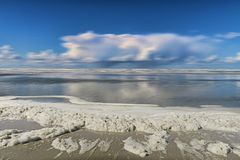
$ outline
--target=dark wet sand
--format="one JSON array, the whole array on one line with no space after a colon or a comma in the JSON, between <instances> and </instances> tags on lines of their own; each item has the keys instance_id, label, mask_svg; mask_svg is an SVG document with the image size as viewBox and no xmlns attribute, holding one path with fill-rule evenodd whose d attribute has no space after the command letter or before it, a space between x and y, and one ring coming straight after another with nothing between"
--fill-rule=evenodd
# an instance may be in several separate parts
<instances>
[{"instance_id":1,"label":"dark wet sand","mask_svg":"<svg viewBox=\"0 0 240 160\"><path fill-rule=\"evenodd\" d=\"M81 138L85 138L89 140L96 140L98 137L102 140L114 140L108 152L102 152L97 148L96 150L92 150L82 155L79 155L79 150L76 151L70 154L68 154L65 152L58 157L60 151L52 148L51 144L54 139L50 139L34 142L29 143L3 149L0 150L0 159L21 160L48 160L52 159L63 160L96 160L100 159L107 160L135 160L139 159L152 160L157 160L161 159L166 160L188 160L193 159L192 155L187 153L183 156L180 151L177 147L175 143L173 142L176 137L182 141L189 144L190 140L194 138L202 138L206 140L220 140L224 142L231 142L239 143L240 139L237 132L235 135L226 133L218 132L200 131L196 132L182 133L172 133L169 140L170 142L167 148L167 153L156 152L146 157L142 158L138 156L124 150L122 140L124 140L130 136L138 140L143 140L146 133L137 132L127 133L119 133L99 132L88 130L79 130L74 132L60 136L59 138L65 138L72 137L74 141ZM229 154L227 158L229 160L237 160L240 158L233 154ZM215 156L214 158L218 160L222 160L227 159L223 157Z\"/></svg>"},{"instance_id":2,"label":"dark wet sand","mask_svg":"<svg viewBox=\"0 0 240 160\"><path fill-rule=\"evenodd\" d=\"M26 120L0 120L0 132L1 130L12 129L16 129L24 131L28 131L38 129L44 128L42 126L35 122Z\"/></svg>"}]
</instances>

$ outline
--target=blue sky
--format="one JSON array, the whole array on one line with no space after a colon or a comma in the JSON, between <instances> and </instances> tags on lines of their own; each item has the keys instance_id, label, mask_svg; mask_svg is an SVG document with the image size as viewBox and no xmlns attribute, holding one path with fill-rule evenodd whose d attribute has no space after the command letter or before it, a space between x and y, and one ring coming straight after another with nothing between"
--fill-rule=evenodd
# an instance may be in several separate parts
<instances>
[{"instance_id":1,"label":"blue sky","mask_svg":"<svg viewBox=\"0 0 240 160\"><path fill-rule=\"evenodd\" d=\"M233 66L237 66L240 61L240 27L240 1L235 0L113 0L88 0L83 1L79 0L43 0L39 1L35 0L1 0L0 11L0 61L8 66L15 65L28 65L57 66L60 64L81 66L91 63L109 63L105 66L114 66L115 63L121 66L141 66L152 61L160 66L173 65L177 65L184 66L188 64L192 66L222 66L226 67Z\"/></svg>"}]
</instances>

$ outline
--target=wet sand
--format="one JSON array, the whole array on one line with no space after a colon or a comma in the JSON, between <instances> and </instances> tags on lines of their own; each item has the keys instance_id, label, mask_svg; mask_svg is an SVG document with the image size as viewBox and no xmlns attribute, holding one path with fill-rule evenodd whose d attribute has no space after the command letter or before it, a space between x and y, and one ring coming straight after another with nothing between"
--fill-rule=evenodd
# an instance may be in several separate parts
<instances>
[{"instance_id":1,"label":"wet sand","mask_svg":"<svg viewBox=\"0 0 240 160\"><path fill-rule=\"evenodd\" d=\"M237 133L233 134L234 133L206 131L184 132L171 132L170 135L169 142L166 153L158 151L151 154L143 158L140 157L123 149L124 144L123 141L129 137L132 137L137 140L142 141L147 134L142 132L117 133L105 132L100 132L89 130L83 129L77 131L60 136L59 138L66 138L71 137L76 141L81 138L85 138L89 140L95 140L99 138L103 140L113 140L109 149L107 152L102 152L96 147L82 155L79 154L79 150L75 151L70 154L55 149L50 145L55 138L22 144L16 146L5 148L0 150L0 159L23 160L34 160L32 159L45 160L53 159L62 160L77 160L81 159L96 160L101 159L108 160L121 160L125 159L132 160L142 159L149 160L156 160L160 159L167 160L171 160L175 159L180 160L197 159L193 153L189 153L185 151L181 152L174 142L174 140L178 139L185 143L189 144L190 140L194 138L198 138L213 141L222 140L220 141L233 143L240 143L240 138ZM215 159L222 160L226 159L231 160L236 160L240 158L235 155L231 153L227 157L223 157L215 155L212 155L211 159Z\"/></svg>"},{"instance_id":2,"label":"wet sand","mask_svg":"<svg viewBox=\"0 0 240 160\"><path fill-rule=\"evenodd\" d=\"M12 129L16 129L24 131L27 131L39 129L43 128L42 126L37 123L33 121L23 120L0 120L0 132L1 130Z\"/></svg>"},{"instance_id":3,"label":"wet sand","mask_svg":"<svg viewBox=\"0 0 240 160\"><path fill-rule=\"evenodd\" d=\"M142 106L131 104L99 103L89 102L73 97L64 97L70 99L72 103L44 103L36 101L16 99L21 97L1 97L1 119L0 124L2 133L1 137L0 159L25 160L31 160L36 159L40 160L59 159L67 159L71 160L80 159L87 159L91 160L104 159L112 159L116 160L127 159L132 160L139 159L154 160L161 159L170 160L175 159L182 160L193 159L222 160L226 159L235 160L239 159L240 155L239 118L239 113L235 113L236 109L228 110L224 111L224 108L201 108L203 109L182 108L177 110L173 108L161 108L150 105L146 110L146 105ZM163 139L168 141L167 145L163 145L164 149L159 149L153 150L155 146L148 142L147 138L161 131L165 132L165 136ZM65 145L66 141L70 137L73 143L78 146L71 152L67 153L65 148L57 147L52 145L54 140L60 141L61 145L69 147L69 144ZM80 143L80 138L90 142L88 145L99 139L94 146L82 154L79 154L82 148L88 148ZM111 141L109 150L103 152L99 146L100 141ZM195 139L204 141L202 148L197 150L191 142ZM126 149L126 140L130 137L135 140L129 144L134 149ZM8 129L17 129L25 131L16 133L12 132L4 132ZM157 134L158 139L151 139L161 142L158 138L162 138L162 134ZM141 158L143 152L149 154L145 157ZM59 96L53 96L52 97L59 98ZM26 99L32 97L22 97ZM17 119L15 120L5 120L7 119ZM209 144L213 146L209 149ZM41 99L46 97L37 97ZM218 153L213 153L217 150ZM149 149L152 145L154 147Z\"/></svg>"}]
</instances>

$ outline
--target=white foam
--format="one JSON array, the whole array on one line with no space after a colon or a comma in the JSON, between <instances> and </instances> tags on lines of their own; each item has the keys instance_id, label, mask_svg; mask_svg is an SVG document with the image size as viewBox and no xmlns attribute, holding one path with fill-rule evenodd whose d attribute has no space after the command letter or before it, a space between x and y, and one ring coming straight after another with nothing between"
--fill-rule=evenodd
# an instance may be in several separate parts
<instances>
[{"instance_id":1,"label":"white foam","mask_svg":"<svg viewBox=\"0 0 240 160\"><path fill-rule=\"evenodd\" d=\"M168 133L165 131L160 131L162 132L157 132L151 135L145 136L146 140L139 142L135 140L131 137L130 137L123 141L124 143L124 149L132 153L141 156L139 157L144 157L150 154L155 151L166 151L166 148L168 143L167 141L168 137Z\"/></svg>"},{"instance_id":2,"label":"white foam","mask_svg":"<svg viewBox=\"0 0 240 160\"><path fill-rule=\"evenodd\" d=\"M192 139L190 142L190 144L193 148L197 150L204 151L205 149L206 141L202 139L201 140L197 139Z\"/></svg>"},{"instance_id":3,"label":"white foam","mask_svg":"<svg viewBox=\"0 0 240 160\"><path fill-rule=\"evenodd\" d=\"M97 139L94 141L89 140L85 139L79 139L79 141L80 149L79 154L83 154L91 150L96 147L97 143L101 140L99 139Z\"/></svg>"},{"instance_id":4,"label":"white foam","mask_svg":"<svg viewBox=\"0 0 240 160\"><path fill-rule=\"evenodd\" d=\"M106 152L110 149L111 145L111 142L112 144L113 140L101 140L98 145L100 151L102 152Z\"/></svg>"},{"instance_id":5,"label":"white foam","mask_svg":"<svg viewBox=\"0 0 240 160\"><path fill-rule=\"evenodd\" d=\"M74 140L71 137L63 139L59 138L57 138L51 142L53 143L51 144L54 149L59 150L62 152L66 152L69 154L80 149L79 152L79 154L83 154L89 151L94 150L98 147L101 152L107 152L111 146L112 140L103 140L97 139L93 141L88 139L83 138L78 141Z\"/></svg>"},{"instance_id":6,"label":"white foam","mask_svg":"<svg viewBox=\"0 0 240 160\"><path fill-rule=\"evenodd\" d=\"M79 99L78 104L64 103L48 103L36 102L28 100L16 100L16 97L10 96L12 97L0 97L0 119L15 119L17 120L26 119L34 121L47 128L58 127L64 131L60 133L72 131L81 128L85 128L100 131L122 132L137 131L142 131L148 133L155 133L163 131L161 130L182 131L196 131L200 129L209 130L227 131L236 132L240 131L240 114L238 109L227 109L227 110L216 108L179 108L178 107L172 108L164 108L152 106L145 107L135 104L129 105L101 103L87 102ZM43 130L35 130L33 133L37 135L42 133ZM50 96L41 96L45 98ZM63 98L68 98L64 96L60 96ZM34 136L29 139L33 140ZM15 133L19 135L23 133ZM74 97L67 97L72 99ZM54 95L49 97L55 97ZM23 141L27 143L27 140Z\"/></svg>"},{"instance_id":7,"label":"white foam","mask_svg":"<svg viewBox=\"0 0 240 160\"><path fill-rule=\"evenodd\" d=\"M237 148L233 148L232 152L238 156L240 157L240 149Z\"/></svg>"},{"instance_id":8,"label":"white foam","mask_svg":"<svg viewBox=\"0 0 240 160\"><path fill-rule=\"evenodd\" d=\"M141 156L139 157L144 157L150 154L151 152L148 147L149 146L147 146L143 144L138 142L131 137L130 137L123 141L124 143L124 149L132 153Z\"/></svg>"},{"instance_id":9,"label":"white foam","mask_svg":"<svg viewBox=\"0 0 240 160\"><path fill-rule=\"evenodd\" d=\"M188 155L190 158L191 159L197 159L195 158L202 160L204 159L204 155L202 153L204 152L200 152L195 149L186 143L183 142L178 139L177 139L174 141L181 152L182 156L186 158Z\"/></svg>"},{"instance_id":10,"label":"white foam","mask_svg":"<svg viewBox=\"0 0 240 160\"><path fill-rule=\"evenodd\" d=\"M232 152L232 149L229 144L227 144L219 141L217 142L209 143L207 147L207 149L208 151L217 155L223 156L226 157L228 153Z\"/></svg>"},{"instance_id":11,"label":"white foam","mask_svg":"<svg viewBox=\"0 0 240 160\"><path fill-rule=\"evenodd\" d=\"M238 156L240 157L240 144L238 143L233 143L231 144L232 150L232 152Z\"/></svg>"},{"instance_id":12,"label":"white foam","mask_svg":"<svg viewBox=\"0 0 240 160\"><path fill-rule=\"evenodd\" d=\"M52 142L51 146L52 144L52 147L61 151L65 151L69 154L79 149L78 143L73 141L71 137L65 139L61 139L57 138Z\"/></svg>"},{"instance_id":13,"label":"white foam","mask_svg":"<svg viewBox=\"0 0 240 160\"><path fill-rule=\"evenodd\" d=\"M69 130L67 130L61 127L54 127L50 128L45 128L37 130L30 131L26 132L22 132L14 130L5 130L0 132L1 135L4 135L0 137L0 147L6 147L13 146L19 144L27 143L33 141L50 138L52 138L63 134L69 132Z\"/></svg>"}]
</instances>

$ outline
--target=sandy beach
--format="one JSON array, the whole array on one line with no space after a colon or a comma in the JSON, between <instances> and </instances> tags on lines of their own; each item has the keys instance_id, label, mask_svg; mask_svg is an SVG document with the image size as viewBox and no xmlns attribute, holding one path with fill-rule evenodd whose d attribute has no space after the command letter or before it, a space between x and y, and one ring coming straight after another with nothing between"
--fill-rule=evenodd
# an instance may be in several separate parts
<instances>
[{"instance_id":1,"label":"sandy beach","mask_svg":"<svg viewBox=\"0 0 240 160\"><path fill-rule=\"evenodd\" d=\"M203 132L193 133L172 133L169 143L166 149L166 153L159 152L155 152L145 157L141 157L125 150L124 149L124 144L122 141L126 139L130 136L140 141L144 140L145 133L141 132L121 133L98 132L90 130L80 130L78 131L63 135L58 138L62 139L66 139L70 137L75 141L77 141L82 138L94 141L98 138L104 140L112 141L111 146L108 151L101 151L99 147L96 146L92 149L84 154L80 155L79 153L79 149L69 154L66 152L62 152L52 147L51 144L54 138L49 139L41 141L31 142L23 145L19 145L2 149L0 150L1 158L3 159L7 157L10 159L28 160L35 159L45 160L46 159L57 159L61 160L68 159L72 160L79 159L88 159L92 160L103 159L112 159L119 160L126 159L135 160L139 159L154 160L161 159L166 160L177 159L181 160L188 159L216 159L223 160L227 158L223 156L213 155L207 155L199 158L196 156L207 154L205 153L199 152L199 154L193 150L188 150L186 146L185 150L182 152L176 145L173 141L176 137L181 138L181 141L187 144L194 138L205 138L212 141L223 140L221 141L229 142L228 136L222 136L222 132L215 132L207 134ZM240 158L232 153L228 153L228 159L236 160ZM231 142L240 142L239 138L233 138Z\"/></svg>"},{"instance_id":2,"label":"sandy beach","mask_svg":"<svg viewBox=\"0 0 240 160\"><path fill-rule=\"evenodd\" d=\"M21 159L31 159L39 154L45 153L42 159L52 158L61 159L68 158L72 159L83 158L96 159L102 156L111 159L123 159L121 158L136 159L140 158L147 159L171 159L178 157L177 159L237 159L240 154L240 140L238 135L240 130L240 124L238 123L240 119L240 113L238 108L223 108L219 106L202 106L201 108L177 107L159 107L155 105L147 104L126 104L89 102L75 97L67 96L14 96L6 97L0 97L0 121L7 123L10 120L16 120L10 123L37 123L29 125L34 128L21 128L3 128L0 132L0 140L1 154L2 158ZM34 98L63 98L69 102L64 102L51 103L34 101ZM29 152L26 157L22 152ZM38 128L38 124L43 128ZM19 120L24 122L17 122Z\"/></svg>"}]
</instances>

